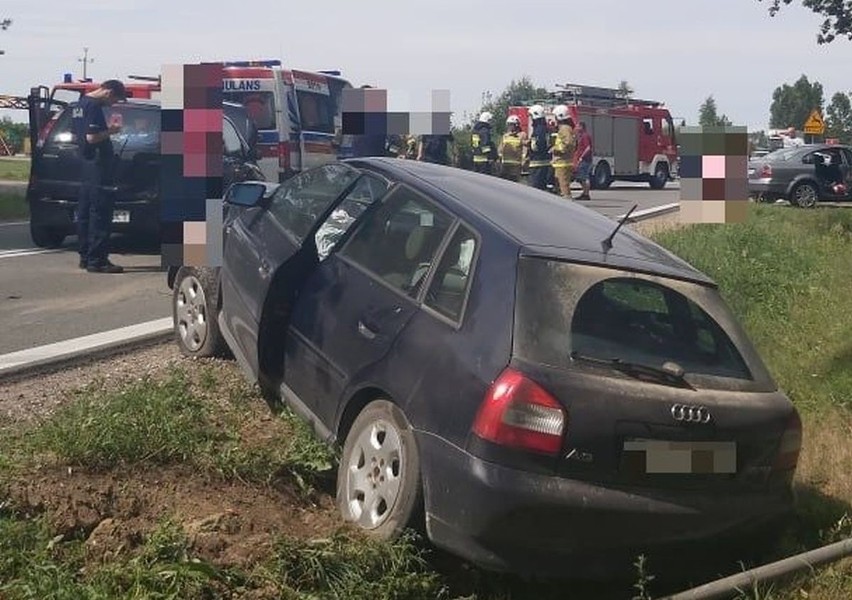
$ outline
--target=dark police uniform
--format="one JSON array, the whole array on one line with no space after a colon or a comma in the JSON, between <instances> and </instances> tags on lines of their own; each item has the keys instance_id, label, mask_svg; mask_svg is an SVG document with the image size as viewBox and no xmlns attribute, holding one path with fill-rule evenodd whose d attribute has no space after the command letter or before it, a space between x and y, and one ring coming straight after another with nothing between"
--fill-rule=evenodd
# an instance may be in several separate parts
<instances>
[{"instance_id":1,"label":"dark police uniform","mask_svg":"<svg viewBox=\"0 0 852 600\"><path fill-rule=\"evenodd\" d=\"M111 231L113 200L111 196L103 191L100 186L112 184L113 164L115 159L112 141L108 138L96 144L87 143L86 134L102 133L108 129L103 108L98 102L84 95L72 110L72 126L78 144L81 161L80 189L77 210L77 225L80 260L81 266L100 267L108 264L109 240Z\"/></svg>"},{"instance_id":2,"label":"dark police uniform","mask_svg":"<svg viewBox=\"0 0 852 600\"><path fill-rule=\"evenodd\" d=\"M451 134L434 134L430 135L423 135L422 139L423 145L423 158L425 162L429 162L437 164L449 165L448 150L449 144L453 143L454 139Z\"/></svg>"},{"instance_id":3,"label":"dark police uniform","mask_svg":"<svg viewBox=\"0 0 852 600\"><path fill-rule=\"evenodd\" d=\"M547 190L548 176L548 171L550 167L550 152L549 135L545 118L533 120L533 128L530 140L529 165L529 182L532 187L543 190Z\"/></svg>"}]
</instances>

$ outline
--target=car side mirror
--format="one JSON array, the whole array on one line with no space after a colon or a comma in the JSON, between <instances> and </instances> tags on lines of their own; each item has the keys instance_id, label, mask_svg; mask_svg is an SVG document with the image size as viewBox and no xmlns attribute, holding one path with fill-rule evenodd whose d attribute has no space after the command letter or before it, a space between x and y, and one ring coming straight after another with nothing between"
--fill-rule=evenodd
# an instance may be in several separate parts
<instances>
[{"instance_id":1,"label":"car side mirror","mask_svg":"<svg viewBox=\"0 0 852 600\"><path fill-rule=\"evenodd\" d=\"M224 198L224 202L234 205L248 207L252 207L260 205L266 190L264 185L253 182L238 182L231 185L226 192Z\"/></svg>"}]
</instances>

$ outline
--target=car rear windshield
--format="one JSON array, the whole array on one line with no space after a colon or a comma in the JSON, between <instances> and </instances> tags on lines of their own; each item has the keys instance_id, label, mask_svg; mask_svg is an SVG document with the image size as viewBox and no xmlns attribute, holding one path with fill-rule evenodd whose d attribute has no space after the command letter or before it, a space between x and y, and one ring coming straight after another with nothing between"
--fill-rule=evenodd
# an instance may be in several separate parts
<instances>
[{"instance_id":1,"label":"car rear windshield","mask_svg":"<svg viewBox=\"0 0 852 600\"><path fill-rule=\"evenodd\" d=\"M686 374L749 380L753 377L735 344L720 324L683 292L684 286L668 286L665 278L640 276L629 272L592 267L541 258L522 258L519 263L514 347L516 356L536 363L561 367L572 362L571 353L598 360L609 361L616 359L623 362L660 368L667 362L673 362L683 368ZM726 310L719 297L715 310Z\"/></svg>"},{"instance_id":2,"label":"car rear windshield","mask_svg":"<svg viewBox=\"0 0 852 600\"><path fill-rule=\"evenodd\" d=\"M274 95L271 91L251 92L230 92L225 92L226 100L239 103L244 106L248 115L258 130L269 130L276 129L275 112L275 104Z\"/></svg>"},{"instance_id":3,"label":"car rear windshield","mask_svg":"<svg viewBox=\"0 0 852 600\"><path fill-rule=\"evenodd\" d=\"M121 126L121 130L116 135L112 136L117 152L124 151L130 151L140 148L160 147L160 111L155 108L148 108L126 104L117 104L105 109L105 116L108 124L115 123Z\"/></svg>"}]
</instances>

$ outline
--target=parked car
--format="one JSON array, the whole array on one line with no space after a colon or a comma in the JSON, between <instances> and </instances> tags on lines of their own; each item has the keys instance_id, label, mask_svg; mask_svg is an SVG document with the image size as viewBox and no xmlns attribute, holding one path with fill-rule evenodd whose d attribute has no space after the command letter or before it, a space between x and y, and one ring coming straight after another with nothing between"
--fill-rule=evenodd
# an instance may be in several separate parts
<instances>
[{"instance_id":1,"label":"parked car","mask_svg":"<svg viewBox=\"0 0 852 600\"><path fill-rule=\"evenodd\" d=\"M160 211L159 205L160 107L159 101L135 99L106 108L107 123L117 117L123 125L123 130L112 138L117 157L113 183L105 187L108 193L114 194L113 231L120 233L139 233L151 240L159 241ZM74 219L79 190L80 160L72 127L71 112L76 103L72 103L55 114L38 136L40 141L32 156L31 175L27 191L27 199L30 209L30 230L33 243L41 247L56 247L61 245L67 235L76 233ZM263 176L256 164L257 154L241 131L251 132L246 127L248 120L244 107L235 103L224 103L223 132L223 184L227 186L234 181L262 180Z\"/></svg>"},{"instance_id":2,"label":"parked car","mask_svg":"<svg viewBox=\"0 0 852 600\"><path fill-rule=\"evenodd\" d=\"M750 160L748 166L748 185L750 195L761 201L788 200L792 206L811 208L820 200L843 201L852 199L852 149L846 145L806 145L776 150L760 158Z\"/></svg>"},{"instance_id":3,"label":"parked car","mask_svg":"<svg viewBox=\"0 0 852 600\"><path fill-rule=\"evenodd\" d=\"M726 539L734 543L756 532L773 532L792 506L791 483L798 459L801 425L797 411L777 385L710 278L654 243L623 227L605 246L617 223L590 210L526 186L450 167L384 158L362 158L333 163L302 173L283 183L237 183L226 194L222 266L207 268L181 267L170 272L176 344L189 357L232 353L250 382L258 384L270 400L281 400L308 421L321 439L342 448L336 499L343 517L381 538L394 538L408 525L423 523L431 542L487 569L549 575L631 572L638 553L696 560L697 542Z\"/></svg>"}]
</instances>

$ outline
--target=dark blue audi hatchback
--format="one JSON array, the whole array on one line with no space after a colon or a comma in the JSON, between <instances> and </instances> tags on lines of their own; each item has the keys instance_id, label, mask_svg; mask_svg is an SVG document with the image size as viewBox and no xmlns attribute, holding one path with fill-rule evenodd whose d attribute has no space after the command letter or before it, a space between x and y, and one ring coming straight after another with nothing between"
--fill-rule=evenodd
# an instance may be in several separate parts
<instances>
[{"instance_id":1,"label":"dark blue audi hatchback","mask_svg":"<svg viewBox=\"0 0 852 600\"><path fill-rule=\"evenodd\" d=\"M453 168L399 159L350 159L309 170L281 184L237 183L226 192L223 265L216 268L182 268L170 274L177 344L186 355L210 356L230 350L247 376L272 399L280 399L307 420L321 438L341 449L336 498L343 517L381 538L392 539L406 527L422 524L432 543L485 568L524 574L610 574L629 569L637 555L689 562L705 542L738 543L774 531L793 505L791 485L802 441L798 412L774 381L711 279L659 246L593 211L525 186Z\"/></svg>"}]
</instances>

